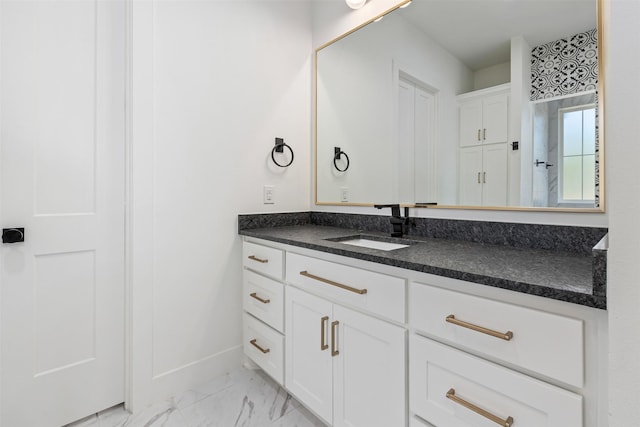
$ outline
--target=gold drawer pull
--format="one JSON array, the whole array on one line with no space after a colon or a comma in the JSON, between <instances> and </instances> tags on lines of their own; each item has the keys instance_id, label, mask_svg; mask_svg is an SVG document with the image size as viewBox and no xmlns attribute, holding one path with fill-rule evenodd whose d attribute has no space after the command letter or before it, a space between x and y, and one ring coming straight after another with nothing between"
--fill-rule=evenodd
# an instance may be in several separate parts
<instances>
[{"instance_id":1,"label":"gold drawer pull","mask_svg":"<svg viewBox=\"0 0 640 427\"><path fill-rule=\"evenodd\" d=\"M251 344L264 354L271 352L269 351L271 350L267 348L267 349L262 348L261 346L257 344L257 339L253 339L250 341L250 345Z\"/></svg>"},{"instance_id":2,"label":"gold drawer pull","mask_svg":"<svg viewBox=\"0 0 640 427\"><path fill-rule=\"evenodd\" d=\"M250 297L251 297L259 301L264 304L266 304L270 303L270 299L264 299L258 296L256 292L252 293L251 292Z\"/></svg>"},{"instance_id":3,"label":"gold drawer pull","mask_svg":"<svg viewBox=\"0 0 640 427\"><path fill-rule=\"evenodd\" d=\"M510 427L514 424L514 419L510 416L505 419L500 418L491 413L468 402L455 395L455 391L452 387L446 394L447 398L476 413L496 423L501 426L506 427Z\"/></svg>"},{"instance_id":4,"label":"gold drawer pull","mask_svg":"<svg viewBox=\"0 0 640 427\"><path fill-rule=\"evenodd\" d=\"M262 259L257 257L253 255L249 256L248 255L248 259L250 259L254 261L256 261L260 263L268 263L268 259Z\"/></svg>"},{"instance_id":5,"label":"gold drawer pull","mask_svg":"<svg viewBox=\"0 0 640 427\"><path fill-rule=\"evenodd\" d=\"M333 281L311 274L306 271L302 271L298 274L327 284L362 295L367 293L367 289L359 289L355 288Z\"/></svg>"},{"instance_id":6,"label":"gold drawer pull","mask_svg":"<svg viewBox=\"0 0 640 427\"><path fill-rule=\"evenodd\" d=\"M333 321L331 324L331 357L339 355L339 350L337 349L336 336L337 335L336 331L336 327L339 325L339 321Z\"/></svg>"},{"instance_id":7,"label":"gold drawer pull","mask_svg":"<svg viewBox=\"0 0 640 427\"><path fill-rule=\"evenodd\" d=\"M510 330L505 333L499 332L456 319L454 315L452 314L446 317L446 322L450 323L492 336L498 338L508 341L513 338L513 334Z\"/></svg>"},{"instance_id":8,"label":"gold drawer pull","mask_svg":"<svg viewBox=\"0 0 640 427\"><path fill-rule=\"evenodd\" d=\"M329 346L330 345L326 344L325 337L326 336L325 329L325 323L329 320L329 316L325 316L321 318L321 351L327 350Z\"/></svg>"}]
</instances>

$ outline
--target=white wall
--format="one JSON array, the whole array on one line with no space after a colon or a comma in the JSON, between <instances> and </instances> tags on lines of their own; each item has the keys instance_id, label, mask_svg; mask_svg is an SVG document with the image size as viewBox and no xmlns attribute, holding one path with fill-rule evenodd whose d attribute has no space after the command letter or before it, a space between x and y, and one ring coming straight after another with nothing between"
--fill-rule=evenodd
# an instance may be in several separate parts
<instances>
[{"instance_id":1,"label":"white wall","mask_svg":"<svg viewBox=\"0 0 640 427\"><path fill-rule=\"evenodd\" d=\"M511 82L511 65L510 60L506 62L502 63L474 71L474 79L473 90L479 90Z\"/></svg>"},{"instance_id":2,"label":"white wall","mask_svg":"<svg viewBox=\"0 0 640 427\"><path fill-rule=\"evenodd\" d=\"M372 23L318 52L318 75L317 90L319 126L317 130L318 148L317 170L318 176L318 200L322 202L340 202L340 187L348 187L350 196L349 201L356 203L378 202L389 203L398 201L398 125L396 115L398 107L398 73L405 73L437 94L439 103L436 135L440 184L444 187L440 191L440 203L453 204L456 196L457 132L456 96L472 88L472 73L465 65L398 14L391 14L378 23ZM345 173L337 173L333 165L334 146L338 146L350 156L350 167Z\"/></svg>"},{"instance_id":3,"label":"white wall","mask_svg":"<svg viewBox=\"0 0 640 427\"><path fill-rule=\"evenodd\" d=\"M609 427L619 427L637 425L640 418L640 325L640 223L637 218L640 211L640 169L637 164L640 157L640 106L638 102L640 95L640 29L637 24L640 20L640 3L636 0L611 0L606 2L607 17L604 38L606 44L605 89L605 129L608 205L610 221L608 269L609 347L610 411Z\"/></svg>"},{"instance_id":4,"label":"white wall","mask_svg":"<svg viewBox=\"0 0 640 427\"><path fill-rule=\"evenodd\" d=\"M241 363L241 242L237 234L237 214L251 212L308 211L310 196L310 136L311 38L310 5L306 2L276 1L165 1L132 2L132 186L132 302L133 394L130 402L133 409L201 383ZM274 166L269 156L276 137L283 137L296 153L293 166L283 169ZM262 204L264 184L275 185L275 205Z\"/></svg>"}]
</instances>

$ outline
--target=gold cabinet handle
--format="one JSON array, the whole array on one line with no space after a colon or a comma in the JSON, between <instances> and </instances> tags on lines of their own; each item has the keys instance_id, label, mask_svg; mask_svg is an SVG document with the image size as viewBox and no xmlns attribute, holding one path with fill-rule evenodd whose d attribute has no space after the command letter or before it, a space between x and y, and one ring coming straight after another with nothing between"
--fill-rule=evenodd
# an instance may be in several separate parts
<instances>
[{"instance_id":1,"label":"gold cabinet handle","mask_svg":"<svg viewBox=\"0 0 640 427\"><path fill-rule=\"evenodd\" d=\"M481 141L481 131L482 130L478 129L477 136L477 140L480 141Z\"/></svg>"},{"instance_id":2,"label":"gold cabinet handle","mask_svg":"<svg viewBox=\"0 0 640 427\"><path fill-rule=\"evenodd\" d=\"M269 348L266 349L257 344L257 339L253 339L249 341L250 343L251 344L264 354L271 352Z\"/></svg>"},{"instance_id":3,"label":"gold cabinet handle","mask_svg":"<svg viewBox=\"0 0 640 427\"><path fill-rule=\"evenodd\" d=\"M262 259L257 257L253 255L249 256L248 255L248 259L259 262L260 263L268 263L268 259Z\"/></svg>"},{"instance_id":4,"label":"gold cabinet handle","mask_svg":"<svg viewBox=\"0 0 640 427\"><path fill-rule=\"evenodd\" d=\"M472 411L496 423L501 426L506 427L510 427L514 424L514 419L510 416L505 419L500 418L497 416L471 403L466 401L455 395L455 389L451 388L446 394L447 398Z\"/></svg>"},{"instance_id":5,"label":"gold cabinet handle","mask_svg":"<svg viewBox=\"0 0 640 427\"><path fill-rule=\"evenodd\" d=\"M326 344L325 337L326 336L325 329L325 323L329 320L329 316L325 316L321 318L321 347L320 345L321 352L329 348L328 344Z\"/></svg>"},{"instance_id":6,"label":"gold cabinet handle","mask_svg":"<svg viewBox=\"0 0 640 427\"><path fill-rule=\"evenodd\" d=\"M367 293L367 289L359 289L355 288L333 281L311 274L306 271L301 271L299 274L306 277L328 284L342 289L362 295Z\"/></svg>"},{"instance_id":7,"label":"gold cabinet handle","mask_svg":"<svg viewBox=\"0 0 640 427\"><path fill-rule=\"evenodd\" d=\"M259 301L264 304L266 304L270 303L270 299L264 299L258 296L256 292L252 293L251 292L250 297L251 297Z\"/></svg>"},{"instance_id":8,"label":"gold cabinet handle","mask_svg":"<svg viewBox=\"0 0 640 427\"><path fill-rule=\"evenodd\" d=\"M508 341L513 338L513 334L510 330L505 333L499 332L456 319L454 315L452 314L446 317L446 322L451 323L455 325L463 327L501 339Z\"/></svg>"},{"instance_id":9,"label":"gold cabinet handle","mask_svg":"<svg viewBox=\"0 0 640 427\"><path fill-rule=\"evenodd\" d=\"M486 172L483 172L483 183L487 184L486 183Z\"/></svg>"},{"instance_id":10,"label":"gold cabinet handle","mask_svg":"<svg viewBox=\"0 0 640 427\"><path fill-rule=\"evenodd\" d=\"M486 140L486 128L484 128L483 131L483 139Z\"/></svg>"},{"instance_id":11,"label":"gold cabinet handle","mask_svg":"<svg viewBox=\"0 0 640 427\"><path fill-rule=\"evenodd\" d=\"M481 172L478 172L477 179L477 181L480 185L481 181Z\"/></svg>"},{"instance_id":12,"label":"gold cabinet handle","mask_svg":"<svg viewBox=\"0 0 640 427\"><path fill-rule=\"evenodd\" d=\"M331 356L333 357L339 355L339 350L337 349L336 336L337 335L336 328L339 324L339 321L333 321L331 324Z\"/></svg>"}]
</instances>

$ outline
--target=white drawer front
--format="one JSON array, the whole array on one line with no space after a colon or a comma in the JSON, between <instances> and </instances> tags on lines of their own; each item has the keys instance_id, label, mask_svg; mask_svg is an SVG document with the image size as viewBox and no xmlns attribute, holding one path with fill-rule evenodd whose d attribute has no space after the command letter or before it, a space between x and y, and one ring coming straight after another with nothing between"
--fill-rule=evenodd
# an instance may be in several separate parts
<instances>
[{"instance_id":1,"label":"white drawer front","mask_svg":"<svg viewBox=\"0 0 640 427\"><path fill-rule=\"evenodd\" d=\"M243 276L243 306L245 310L277 330L284 333L284 284L265 277L245 269Z\"/></svg>"},{"instance_id":2,"label":"white drawer front","mask_svg":"<svg viewBox=\"0 0 640 427\"><path fill-rule=\"evenodd\" d=\"M405 323L405 307L406 281L400 278L331 262L287 252L287 262L286 273L287 281L301 288L339 302L360 308L393 320ZM350 289L343 288L338 285L346 286Z\"/></svg>"},{"instance_id":3,"label":"white drawer front","mask_svg":"<svg viewBox=\"0 0 640 427\"><path fill-rule=\"evenodd\" d=\"M277 249L249 242L243 242L243 265L247 268L272 277L281 280L283 272L283 260L284 256L282 250Z\"/></svg>"},{"instance_id":4,"label":"white drawer front","mask_svg":"<svg viewBox=\"0 0 640 427\"><path fill-rule=\"evenodd\" d=\"M579 427L583 426L582 411L582 396L567 391L422 337L413 334L410 343L410 407L413 412L437 426L458 427L495 427L497 421L492 421L468 408L461 402L452 400L446 396L451 389L455 397L486 411L501 420L513 419L513 425L519 427Z\"/></svg>"},{"instance_id":5,"label":"white drawer front","mask_svg":"<svg viewBox=\"0 0 640 427\"><path fill-rule=\"evenodd\" d=\"M582 387L584 382L584 342L582 321L460 293L422 284L412 283L410 287L409 320L411 327L451 342L578 387ZM513 336L509 341L448 322L446 318L452 315L458 320L502 333L512 332Z\"/></svg>"},{"instance_id":6,"label":"white drawer front","mask_svg":"<svg viewBox=\"0 0 640 427\"><path fill-rule=\"evenodd\" d=\"M431 424L430 424L423 420L414 416L415 417L411 417L409 424L410 427L435 427Z\"/></svg>"},{"instance_id":7,"label":"white drawer front","mask_svg":"<svg viewBox=\"0 0 640 427\"><path fill-rule=\"evenodd\" d=\"M243 345L245 354L281 385L283 385L284 351L284 336L259 321L248 314L244 312L244 332Z\"/></svg>"}]
</instances>

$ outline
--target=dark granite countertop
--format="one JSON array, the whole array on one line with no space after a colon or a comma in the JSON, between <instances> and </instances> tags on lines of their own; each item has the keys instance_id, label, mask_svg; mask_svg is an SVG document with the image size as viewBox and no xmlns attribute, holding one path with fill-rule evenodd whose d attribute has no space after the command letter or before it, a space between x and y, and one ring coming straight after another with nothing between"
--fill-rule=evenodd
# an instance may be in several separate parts
<instances>
[{"instance_id":1,"label":"dark granite countertop","mask_svg":"<svg viewBox=\"0 0 640 427\"><path fill-rule=\"evenodd\" d=\"M593 256L589 254L558 250L524 248L467 241L410 236L401 240L411 243L409 247L388 251L348 245L326 239L337 239L357 235L365 235L392 241L388 234L327 226L305 224L301 225L238 230L242 235L377 263L456 279L606 310L606 295L594 291L594 282L596 275L593 268Z\"/></svg>"}]
</instances>

